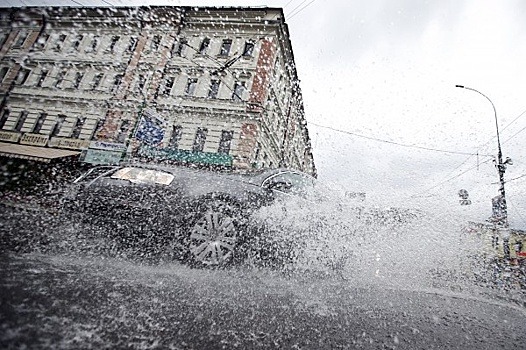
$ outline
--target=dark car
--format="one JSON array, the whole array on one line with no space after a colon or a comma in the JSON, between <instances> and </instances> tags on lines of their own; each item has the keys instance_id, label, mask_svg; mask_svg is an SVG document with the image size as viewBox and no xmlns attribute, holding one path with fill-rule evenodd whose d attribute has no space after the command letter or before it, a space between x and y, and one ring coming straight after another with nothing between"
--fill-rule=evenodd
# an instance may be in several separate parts
<instances>
[{"instance_id":1,"label":"dark car","mask_svg":"<svg viewBox=\"0 0 526 350\"><path fill-rule=\"evenodd\" d=\"M80 214L83 220L101 225L128 239L135 238L148 238L166 247L174 247L176 256L189 262L204 265L223 265L242 259L247 246L258 240L258 228L254 229L250 222L250 215L260 207L269 205L279 197L295 195L305 195L314 185L315 179L307 174L287 169L260 170L244 174L217 172L180 167L139 164L94 167L75 181L64 197L64 212L68 215Z\"/></svg>"}]
</instances>

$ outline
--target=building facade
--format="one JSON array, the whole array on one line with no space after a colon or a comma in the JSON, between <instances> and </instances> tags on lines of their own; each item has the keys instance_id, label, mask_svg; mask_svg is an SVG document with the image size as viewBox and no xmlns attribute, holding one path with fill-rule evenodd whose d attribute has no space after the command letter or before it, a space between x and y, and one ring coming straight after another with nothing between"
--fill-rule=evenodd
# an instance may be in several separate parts
<instances>
[{"instance_id":1,"label":"building facade","mask_svg":"<svg viewBox=\"0 0 526 350\"><path fill-rule=\"evenodd\" d=\"M54 7L6 8L0 10L0 156L44 161L72 157L89 164L113 164L125 161L139 161L170 163L187 163L245 169L268 167L288 167L316 175L301 93L288 31L281 8L206 8L163 7L85 8Z\"/></svg>"}]
</instances>

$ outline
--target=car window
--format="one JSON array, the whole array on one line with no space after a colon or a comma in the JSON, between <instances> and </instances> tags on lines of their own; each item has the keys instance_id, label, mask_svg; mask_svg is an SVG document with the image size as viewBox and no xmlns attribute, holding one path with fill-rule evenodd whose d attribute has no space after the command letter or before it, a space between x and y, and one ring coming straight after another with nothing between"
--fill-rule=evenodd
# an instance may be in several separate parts
<instances>
[{"instance_id":1,"label":"car window","mask_svg":"<svg viewBox=\"0 0 526 350\"><path fill-rule=\"evenodd\" d=\"M114 167L100 166L102 167L96 167L91 169L75 180L74 183L87 183L91 182L95 180L99 177L105 174L110 172L116 168Z\"/></svg>"},{"instance_id":2,"label":"car window","mask_svg":"<svg viewBox=\"0 0 526 350\"><path fill-rule=\"evenodd\" d=\"M155 170L147 169L135 168L127 167L122 169L121 169L111 175L111 179L118 179L127 180L133 183L153 184L157 184L168 185L173 181L174 177L173 175L165 172Z\"/></svg>"},{"instance_id":3,"label":"car window","mask_svg":"<svg viewBox=\"0 0 526 350\"><path fill-rule=\"evenodd\" d=\"M285 193L300 195L304 196L310 192L311 192L314 187L314 180L308 176L294 172L284 172L269 176L268 178L264 180L262 186L269 189Z\"/></svg>"}]
</instances>

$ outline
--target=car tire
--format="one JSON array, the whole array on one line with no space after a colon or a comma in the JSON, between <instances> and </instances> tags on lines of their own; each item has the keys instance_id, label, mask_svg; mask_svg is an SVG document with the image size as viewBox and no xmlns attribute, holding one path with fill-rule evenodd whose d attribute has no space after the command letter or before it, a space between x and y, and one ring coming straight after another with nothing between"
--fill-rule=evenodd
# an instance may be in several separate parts
<instances>
[{"instance_id":1,"label":"car tire","mask_svg":"<svg viewBox=\"0 0 526 350\"><path fill-rule=\"evenodd\" d=\"M194 211L193 217L189 220L185 226L185 233L188 251L188 256L187 261L196 266L217 267L221 267L229 265L240 260L242 253L241 243L243 240L243 234L244 220L240 206L230 202L221 200L207 200L198 204Z\"/></svg>"}]
</instances>

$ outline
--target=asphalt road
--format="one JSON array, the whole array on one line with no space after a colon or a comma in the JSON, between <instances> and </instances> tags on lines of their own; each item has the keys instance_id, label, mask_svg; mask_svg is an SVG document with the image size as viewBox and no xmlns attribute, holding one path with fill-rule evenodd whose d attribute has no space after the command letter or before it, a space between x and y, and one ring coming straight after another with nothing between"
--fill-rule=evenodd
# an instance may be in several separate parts
<instances>
[{"instance_id":1,"label":"asphalt road","mask_svg":"<svg viewBox=\"0 0 526 350\"><path fill-rule=\"evenodd\" d=\"M145 262L110 256L97 250L69 249L76 241L79 247L87 247L88 238L77 234L70 243L60 245L60 230L65 230L52 216L16 210L3 212L0 228L0 349L31 348L94 349L365 349L526 349L526 307L496 291L485 293L470 291L454 292L443 289L420 288L416 284L395 287L372 281L358 281L337 275L322 275L300 271L283 272L249 267L239 267L222 270L193 269L177 263ZM63 249L49 249L54 245Z\"/></svg>"}]
</instances>

